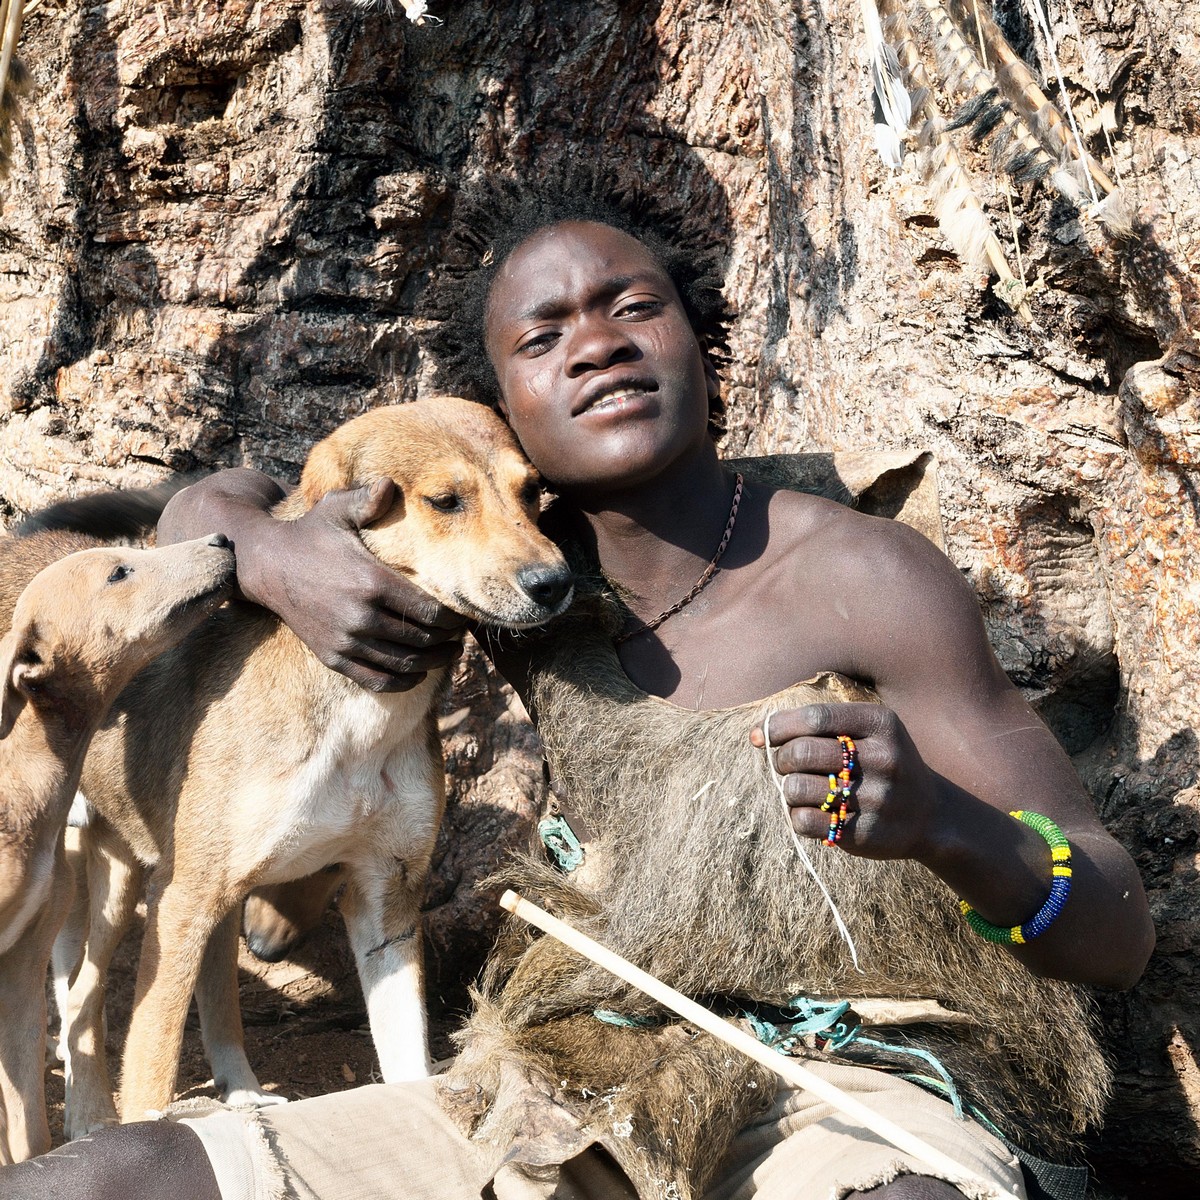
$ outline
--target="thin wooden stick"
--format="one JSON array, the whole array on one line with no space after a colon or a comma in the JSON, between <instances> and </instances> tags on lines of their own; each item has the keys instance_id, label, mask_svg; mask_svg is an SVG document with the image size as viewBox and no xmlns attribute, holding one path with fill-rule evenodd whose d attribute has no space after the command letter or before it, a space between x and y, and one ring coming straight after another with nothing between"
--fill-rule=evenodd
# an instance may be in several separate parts
<instances>
[{"instance_id":1,"label":"thin wooden stick","mask_svg":"<svg viewBox=\"0 0 1200 1200\"><path fill-rule=\"evenodd\" d=\"M9 2L0 6L0 63L0 94L2 94L7 81L11 60L15 51L20 32L23 14L24 0L9 0Z\"/></svg>"},{"instance_id":2,"label":"thin wooden stick","mask_svg":"<svg viewBox=\"0 0 1200 1200\"><path fill-rule=\"evenodd\" d=\"M516 893L508 889L498 902L503 908L546 932L594 963L636 987L675 1013L782 1076L788 1083L811 1092L854 1121L953 1182L980 1185L993 1191L995 1187L955 1160L792 1059L768 1047L740 1029Z\"/></svg>"}]
</instances>

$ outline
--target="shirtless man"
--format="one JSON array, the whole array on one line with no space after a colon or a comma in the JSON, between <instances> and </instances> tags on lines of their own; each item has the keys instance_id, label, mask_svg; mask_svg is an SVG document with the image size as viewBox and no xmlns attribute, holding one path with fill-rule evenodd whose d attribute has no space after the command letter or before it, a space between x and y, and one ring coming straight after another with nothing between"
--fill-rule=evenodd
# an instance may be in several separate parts
<instances>
[{"instance_id":1,"label":"shirtless man","mask_svg":"<svg viewBox=\"0 0 1200 1200\"><path fill-rule=\"evenodd\" d=\"M1033 974L1110 988L1128 988L1139 976L1154 944L1147 904L1134 864L1103 829L1064 752L1002 672L987 643L975 597L954 566L916 532L816 497L745 483L720 568L683 608L649 628L702 578L728 526L736 482L718 458L708 423L719 406L719 383L696 312L659 254L612 222L561 219L533 228L496 256L486 290L484 347L496 380L498 404L529 456L558 495L567 524L608 578L628 592L630 615L618 656L625 672L642 690L694 709L716 709L759 699L823 671L836 671L872 686L883 704L818 705L780 713L770 728L796 833L819 841L830 825L820 807L842 758L837 734L853 737L862 777L836 854L918 861L988 921L1005 928L1027 921L1046 904L1052 881L1047 842L1008 810L1027 806L1054 820L1069 839L1075 868L1069 902L1041 936L1009 949ZM327 663L369 688L403 688L457 652L456 621L378 566L352 533L384 508L387 484L330 499L292 526L275 522L263 511L280 493L276 485L250 472L229 472L181 494L164 517L161 534L171 540L219 527L235 541L241 590L281 615ZM161 1122L116 1129L0 1175L5 1197L221 1198L200 1141L184 1126ZM960 1193L942 1181L906 1174L869 1192L880 1200L954 1197ZM499 669L520 691L527 681L519 643L491 648ZM355 1187L348 1162L336 1196L366 1199L410 1192ZM308 1104L335 1104L336 1095L269 1111L266 1122L298 1120ZM459 1196L458 1184L434 1182L427 1193ZM438 1169L459 1180L428 1141ZM391 1180L401 1189L409 1167L399 1164Z\"/></svg>"}]
</instances>

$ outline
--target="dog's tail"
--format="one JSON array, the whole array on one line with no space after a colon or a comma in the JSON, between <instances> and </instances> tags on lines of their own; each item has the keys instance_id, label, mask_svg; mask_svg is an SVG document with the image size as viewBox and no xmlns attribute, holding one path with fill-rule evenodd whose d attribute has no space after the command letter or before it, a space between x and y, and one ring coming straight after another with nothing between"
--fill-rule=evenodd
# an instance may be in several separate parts
<instances>
[{"instance_id":1,"label":"dog's tail","mask_svg":"<svg viewBox=\"0 0 1200 1200\"><path fill-rule=\"evenodd\" d=\"M167 502L195 478L181 476L150 487L91 493L57 503L32 513L9 530L11 536L22 537L45 531L67 531L85 534L107 540L143 538L153 530Z\"/></svg>"}]
</instances>

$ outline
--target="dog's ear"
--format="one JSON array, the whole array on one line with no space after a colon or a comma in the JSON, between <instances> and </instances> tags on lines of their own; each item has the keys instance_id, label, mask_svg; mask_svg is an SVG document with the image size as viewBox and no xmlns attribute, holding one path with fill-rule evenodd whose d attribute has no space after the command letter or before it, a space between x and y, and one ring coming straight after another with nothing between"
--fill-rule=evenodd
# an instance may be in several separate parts
<instances>
[{"instance_id":1,"label":"dog's ear","mask_svg":"<svg viewBox=\"0 0 1200 1200\"><path fill-rule=\"evenodd\" d=\"M46 677L50 668L38 654L36 647L37 635L35 627L29 627L19 630L14 628L0 640L0 739L6 737L11 731L19 715L40 681Z\"/></svg>"},{"instance_id":2,"label":"dog's ear","mask_svg":"<svg viewBox=\"0 0 1200 1200\"><path fill-rule=\"evenodd\" d=\"M27 697L19 687L18 664L16 660L21 644L18 633L13 629L0 640L0 739L8 736L25 704Z\"/></svg>"},{"instance_id":3,"label":"dog's ear","mask_svg":"<svg viewBox=\"0 0 1200 1200\"><path fill-rule=\"evenodd\" d=\"M356 485L355 475L356 465L352 445L336 432L315 445L310 453L302 472L299 487L309 508L330 492L350 488Z\"/></svg>"}]
</instances>

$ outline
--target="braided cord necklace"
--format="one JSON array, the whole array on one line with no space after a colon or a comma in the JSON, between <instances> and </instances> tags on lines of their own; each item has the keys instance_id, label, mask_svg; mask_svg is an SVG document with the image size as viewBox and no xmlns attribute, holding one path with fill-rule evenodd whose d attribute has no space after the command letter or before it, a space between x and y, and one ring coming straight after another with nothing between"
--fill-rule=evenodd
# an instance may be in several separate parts
<instances>
[{"instance_id":1,"label":"braided cord necklace","mask_svg":"<svg viewBox=\"0 0 1200 1200\"><path fill-rule=\"evenodd\" d=\"M735 525L743 490L744 479L742 473L737 473L732 503L729 517L715 554L698 580L684 597L638 628L622 634L614 639L614 644L619 645L632 638L653 630L691 603L717 574L719 563L730 541Z\"/></svg>"}]
</instances>

